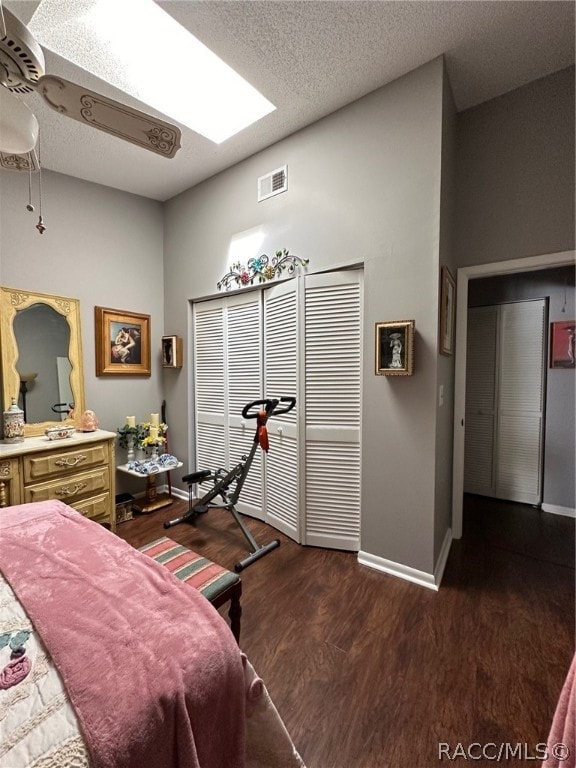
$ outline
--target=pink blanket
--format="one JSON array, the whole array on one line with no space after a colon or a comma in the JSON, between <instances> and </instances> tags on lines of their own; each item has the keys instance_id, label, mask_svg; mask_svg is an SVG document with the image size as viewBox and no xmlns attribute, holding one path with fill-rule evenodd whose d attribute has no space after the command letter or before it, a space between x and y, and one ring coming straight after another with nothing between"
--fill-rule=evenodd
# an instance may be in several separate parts
<instances>
[{"instance_id":1,"label":"pink blanket","mask_svg":"<svg viewBox=\"0 0 576 768\"><path fill-rule=\"evenodd\" d=\"M199 593L182 583L163 568L97 524L91 522L61 502L42 502L3 509L0 515L0 567L36 627L61 674L78 715L95 768L241 768L244 764L244 678L241 654L223 619Z\"/></svg>"},{"instance_id":2,"label":"pink blanket","mask_svg":"<svg viewBox=\"0 0 576 768\"><path fill-rule=\"evenodd\" d=\"M574 656L559 698L547 742L548 758L542 763L542 768L575 768L576 764L576 656Z\"/></svg>"}]
</instances>

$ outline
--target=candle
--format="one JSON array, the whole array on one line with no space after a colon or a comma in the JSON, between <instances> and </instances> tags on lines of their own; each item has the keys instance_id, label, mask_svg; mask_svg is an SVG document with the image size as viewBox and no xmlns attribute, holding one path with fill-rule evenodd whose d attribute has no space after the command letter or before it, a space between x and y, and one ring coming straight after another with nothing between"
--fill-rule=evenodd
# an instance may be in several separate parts
<instances>
[{"instance_id":1,"label":"candle","mask_svg":"<svg viewBox=\"0 0 576 768\"><path fill-rule=\"evenodd\" d=\"M151 425L149 431L149 437L155 440L158 438L158 426Z\"/></svg>"},{"instance_id":2,"label":"candle","mask_svg":"<svg viewBox=\"0 0 576 768\"><path fill-rule=\"evenodd\" d=\"M127 416L126 419L126 426L130 428L135 428L135 416Z\"/></svg>"},{"instance_id":3,"label":"candle","mask_svg":"<svg viewBox=\"0 0 576 768\"><path fill-rule=\"evenodd\" d=\"M150 421L151 425L155 426L159 426L159 414L157 413L151 413L150 417Z\"/></svg>"}]
</instances>

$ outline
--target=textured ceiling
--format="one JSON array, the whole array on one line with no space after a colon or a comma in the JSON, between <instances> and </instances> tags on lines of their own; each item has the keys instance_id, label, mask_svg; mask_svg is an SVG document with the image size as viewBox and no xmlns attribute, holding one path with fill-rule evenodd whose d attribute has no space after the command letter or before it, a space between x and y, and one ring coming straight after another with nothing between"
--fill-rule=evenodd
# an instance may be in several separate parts
<instances>
[{"instance_id":1,"label":"textured ceiling","mask_svg":"<svg viewBox=\"0 0 576 768\"><path fill-rule=\"evenodd\" d=\"M40 122L42 165L48 169L159 200L171 197L444 53L458 111L469 108L574 63L574 2L505 0L409 1L319 0L176 0L158 4L235 69L276 105L277 110L219 146L184 128L181 149L171 161L51 112L34 93L26 99ZM143 105L45 48L46 70L141 109ZM7 0L4 4L27 24L38 2ZM171 88L170 61L160 60L157 65L166 69L166 87ZM125 34L138 34L136 25ZM61 0L70 7L77 0Z\"/></svg>"}]
</instances>

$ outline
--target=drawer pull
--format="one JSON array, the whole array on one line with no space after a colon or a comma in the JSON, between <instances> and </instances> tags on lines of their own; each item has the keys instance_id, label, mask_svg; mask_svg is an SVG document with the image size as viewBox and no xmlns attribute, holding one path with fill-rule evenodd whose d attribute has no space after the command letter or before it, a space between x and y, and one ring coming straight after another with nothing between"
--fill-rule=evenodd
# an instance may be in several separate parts
<instances>
[{"instance_id":1,"label":"drawer pull","mask_svg":"<svg viewBox=\"0 0 576 768\"><path fill-rule=\"evenodd\" d=\"M64 486L54 492L60 496L70 496L74 495L78 493L87 487L87 483L77 483L72 487Z\"/></svg>"},{"instance_id":2,"label":"drawer pull","mask_svg":"<svg viewBox=\"0 0 576 768\"><path fill-rule=\"evenodd\" d=\"M86 456L81 454L74 458L73 459L63 458L55 461L56 466L73 467L86 460L87 458Z\"/></svg>"}]
</instances>

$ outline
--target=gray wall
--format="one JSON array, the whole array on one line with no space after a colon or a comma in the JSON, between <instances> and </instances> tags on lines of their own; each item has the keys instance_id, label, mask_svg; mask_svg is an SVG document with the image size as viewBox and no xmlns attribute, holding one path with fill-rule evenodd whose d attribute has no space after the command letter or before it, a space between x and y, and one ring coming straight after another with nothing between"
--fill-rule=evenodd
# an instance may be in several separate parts
<instances>
[{"instance_id":1,"label":"gray wall","mask_svg":"<svg viewBox=\"0 0 576 768\"><path fill-rule=\"evenodd\" d=\"M188 348L187 299L213 294L218 280L228 271L230 244L239 233L259 229L264 236L259 252L270 254L283 247L310 260L309 273L351 262L363 262L365 271L362 455L362 497L361 546L363 551L428 572L433 571L436 464L437 299L440 221L443 62L438 59L166 203L165 276L166 331L183 335ZM415 376L397 379L374 375L374 324L378 321L413 319L417 325ZM288 163L288 192L261 203L256 201L257 177ZM191 404L186 376L168 371L165 380L169 411L184 415ZM185 421L175 425L171 417L171 441L180 456L188 453L188 430ZM442 457L442 467L451 467L451 454Z\"/></svg>"},{"instance_id":2,"label":"gray wall","mask_svg":"<svg viewBox=\"0 0 576 768\"><path fill-rule=\"evenodd\" d=\"M2 172L0 178L0 283L8 287L72 297L80 300L86 398L86 407L95 411L103 429L113 431L124 422L126 415L135 415L138 420L148 419L151 411L158 412L163 395L161 375L158 363L164 315L163 210L160 203L105 187L49 172L43 172L43 217L48 230L41 236L35 228L39 212L29 213L25 208L28 198L28 178L26 173ZM94 311L96 305L151 315L152 377L96 377ZM121 489L125 479L118 476L118 484Z\"/></svg>"},{"instance_id":3,"label":"gray wall","mask_svg":"<svg viewBox=\"0 0 576 768\"><path fill-rule=\"evenodd\" d=\"M575 176L575 129L574 66L518 89L458 115L458 170L456 232L456 255L459 266L469 266L574 249Z\"/></svg>"},{"instance_id":4,"label":"gray wall","mask_svg":"<svg viewBox=\"0 0 576 768\"><path fill-rule=\"evenodd\" d=\"M574 370L567 370L547 368L543 494L543 504L574 509L576 494L575 480L576 452L575 448L576 434L575 414L576 392ZM512 276L503 276L472 280L469 284L469 306L479 306L523 300L547 298L549 302L549 322L573 320L575 316L575 271L573 266L525 273Z\"/></svg>"}]
</instances>

